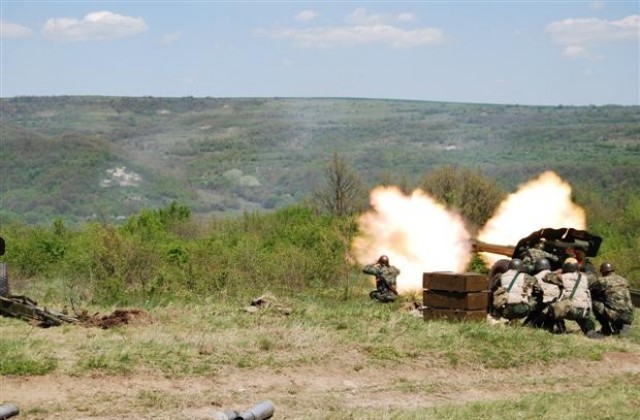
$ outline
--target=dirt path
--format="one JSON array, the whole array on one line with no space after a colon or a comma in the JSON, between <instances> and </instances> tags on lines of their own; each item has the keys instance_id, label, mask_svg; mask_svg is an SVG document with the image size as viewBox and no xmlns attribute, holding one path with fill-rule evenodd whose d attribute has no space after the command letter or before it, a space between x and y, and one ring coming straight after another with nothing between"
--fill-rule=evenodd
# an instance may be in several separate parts
<instances>
[{"instance_id":1,"label":"dirt path","mask_svg":"<svg viewBox=\"0 0 640 420\"><path fill-rule=\"evenodd\" d=\"M519 394L539 391L542 383L556 391L567 389L577 390L604 383L613 377L629 373L640 373L640 355L623 353L608 353L601 362L578 361L570 366L562 365L520 368L516 370L456 368L432 368L425 359L395 367L378 368L370 366L356 369L346 354L323 366L309 366L275 370L227 368L214 377L194 377L171 379L152 374L123 377L106 376L80 377L53 375L38 377L3 377L0 381L0 401L16 403L21 409L20 419L93 419L189 419L196 420L213 419L213 413L229 408L243 410L269 398L276 407L275 419L315 419L328 418L330 410L389 409L411 409L498 399Z\"/></svg>"}]
</instances>

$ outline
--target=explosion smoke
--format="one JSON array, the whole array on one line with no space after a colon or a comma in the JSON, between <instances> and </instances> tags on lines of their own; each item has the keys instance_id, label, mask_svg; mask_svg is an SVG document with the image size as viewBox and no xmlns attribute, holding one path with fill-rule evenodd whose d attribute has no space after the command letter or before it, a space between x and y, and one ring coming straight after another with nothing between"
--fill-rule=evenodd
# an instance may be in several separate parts
<instances>
[{"instance_id":1,"label":"explosion smoke","mask_svg":"<svg viewBox=\"0 0 640 420\"><path fill-rule=\"evenodd\" d=\"M385 254L390 258L390 262L401 270L397 286L399 292L422 290L422 276L423 272L444 271L463 272L471 258L471 237L461 216L440 204L426 193L418 189L408 196L395 187L378 187L371 191L370 198L373 210L362 215L358 221L360 234L352 242L352 253L358 263L363 265L375 262L379 256ZM543 227L585 229L586 221L585 211L571 201L571 187L553 172L548 171L520 186L516 192L508 196L499 206L495 214L480 232L477 238L483 242L505 245L514 245L522 238ZM506 257L483 253L486 262L491 265L495 260Z\"/></svg>"},{"instance_id":2,"label":"explosion smoke","mask_svg":"<svg viewBox=\"0 0 640 420\"><path fill-rule=\"evenodd\" d=\"M399 292L422 289L422 273L433 271L463 271L470 258L471 247L469 234L464 225L463 219L455 213L448 210L424 192L418 189L408 197L395 187L378 187L371 192L370 197L373 210L362 215L359 220L360 234L352 243L352 252L358 262L363 265L375 262L380 255L387 255L391 263L401 269L397 285Z\"/></svg>"},{"instance_id":3,"label":"explosion smoke","mask_svg":"<svg viewBox=\"0 0 640 420\"><path fill-rule=\"evenodd\" d=\"M487 222L478 235L478 239L483 242L506 245L514 245L522 238L537 230L545 227L556 228L566 227L582 230L586 228L586 216L584 210L571 201L571 186L552 171L547 171L530 181L521 185L515 193L509 195L500 205L492 218ZM483 257L487 263L491 264L501 257L483 253Z\"/></svg>"}]
</instances>

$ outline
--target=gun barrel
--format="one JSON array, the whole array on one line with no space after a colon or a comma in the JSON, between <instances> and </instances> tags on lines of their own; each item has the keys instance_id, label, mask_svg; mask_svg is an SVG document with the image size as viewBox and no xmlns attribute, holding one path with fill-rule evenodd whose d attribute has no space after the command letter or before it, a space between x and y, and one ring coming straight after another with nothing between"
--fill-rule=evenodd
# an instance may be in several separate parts
<instances>
[{"instance_id":1,"label":"gun barrel","mask_svg":"<svg viewBox=\"0 0 640 420\"><path fill-rule=\"evenodd\" d=\"M233 410L226 410L223 412L215 412L213 418L216 420L264 420L271 419L275 412L275 408L272 402L268 400L265 400L245 411L241 412Z\"/></svg>"},{"instance_id":2,"label":"gun barrel","mask_svg":"<svg viewBox=\"0 0 640 420\"><path fill-rule=\"evenodd\" d=\"M515 250L515 246L503 245L491 244L483 242L476 240L472 241L472 250L475 252L484 252L512 257Z\"/></svg>"},{"instance_id":3,"label":"gun barrel","mask_svg":"<svg viewBox=\"0 0 640 420\"><path fill-rule=\"evenodd\" d=\"M19 414L19 407L14 404L3 404L1 405L0 406L0 420L8 419L9 418L15 416Z\"/></svg>"},{"instance_id":4,"label":"gun barrel","mask_svg":"<svg viewBox=\"0 0 640 420\"><path fill-rule=\"evenodd\" d=\"M273 415L275 410L273 404L269 401L263 401L246 411L241 413L239 418L243 420L263 420L270 419Z\"/></svg>"}]
</instances>

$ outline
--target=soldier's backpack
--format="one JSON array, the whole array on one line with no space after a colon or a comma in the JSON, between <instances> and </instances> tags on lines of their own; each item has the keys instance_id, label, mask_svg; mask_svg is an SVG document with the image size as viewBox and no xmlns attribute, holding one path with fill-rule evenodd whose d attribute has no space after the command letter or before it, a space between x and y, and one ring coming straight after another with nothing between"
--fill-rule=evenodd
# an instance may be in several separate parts
<instances>
[{"instance_id":1,"label":"soldier's backpack","mask_svg":"<svg viewBox=\"0 0 640 420\"><path fill-rule=\"evenodd\" d=\"M501 286L493 292L493 305L495 309L501 309L507 304L508 300L508 296L516 280L520 274L520 272L517 272L509 284L508 288Z\"/></svg>"}]
</instances>

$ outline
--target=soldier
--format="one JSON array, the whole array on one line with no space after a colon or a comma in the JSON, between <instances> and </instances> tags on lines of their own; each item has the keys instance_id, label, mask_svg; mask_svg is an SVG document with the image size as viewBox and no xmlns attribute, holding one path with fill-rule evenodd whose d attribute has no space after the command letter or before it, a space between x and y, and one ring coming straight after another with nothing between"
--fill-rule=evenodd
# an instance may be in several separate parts
<instances>
[{"instance_id":1,"label":"soldier","mask_svg":"<svg viewBox=\"0 0 640 420\"><path fill-rule=\"evenodd\" d=\"M524 252L522 260L526 271L529 273L533 273L535 261L544 258L556 262L559 257L544 250L546 239L541 237L540 240L530 248L529 248Z\"/></svg>"},{"instance_id":2,"label":"soldier","mask_svg":"<svg viewBox=\"0 0 640 420\"><path fill-rule=\"evenodd\" d=\"M586 255L586 249L582 246L577 246L573 248L573 254L578 262L579 266L579 270L587 273L596 274L596 269L592 262Z\"/></svg>"},{"instance_id":3,"label":"soldier","mask_svg":"<svg viewBox=\"0 0 640 420\"><path fill-rule=\"evenodd\" d=\"M524 271L524 266L522 260L515 258L509 262L507 271L501 274L492 291L493 306L496 312L502 317L511 321L527 317L530 313L535 312L537 305L536 299L531 296L541 294L537 279Z\"/></svg>"},{"instance_id":4,"label":"soldier","mask_svg":"<svg viewBox=\"0 0 640 420\"><path fill-rule=\"evenodd\" d=\"M600 269L601 277L596 279L590 286L593 296L593 310L596 318L602 327L600 332L605 335L617 334L621 336L628 335L634 316L634 308L631 299L629 288L629 282L623 277L615 273L613 265L610 262L606 261L601 264Z\"/></svg>"},{"instance_id":5,"label":"soldier","mask_svg":"<svg viewBox=\"0 0 640 420\"><path fill-rule=\"evenodd\" d=\"M591 316L591 305L592 303L588 284L593 281L590 274L579 271L579 266L578 261L574 258L570 257L565 260L563 264L561 273L551 272L545 277L545 281L558 285L562 290L561 294L558 300L550 305L550 316L547 318L545 327L549 329L554 326L550 323L560 320L567 319L575 321L580 327L582 331L587 337L596 339L603 338L603 335L595 331L595 324Z\"/></svg>"},{"instance_id":6,"label":"soldier","mask_svg":"<svg viewBox=\"0 0 640 420\"><path fill-rule=\"evenodd\" d=\"M556 332L562 333L566 332L566 327L563 319L557 321L551 320L547 323L545 322L547 318L551 316L551 311L550 306L553 302L557 301L560 296L561 291L560 287L555 284L549 283L544 280L551 271L550 263L548 259L544 258L539 258L534 265L534 276L538 281L539 286L542 291L542 295L538 302L538 309L525 320L525 325L529 322L536 327L551 326L550 332L554 332L554 326Z\"/></svg>"},{"instance_id":7,"label":"soldier","mask_svg":"<svg viewBox=\"0 0 640 420\"><path fill-rule=\"evenodd\" d=\"M382 255L378 259L376 263L367 265L363 268L363 273L376 276L376 290L371 291L369 294L370 298L378 300L381 302L391 302L395 301L398 295L396 288L396 279L400 272L398 268L389 264L389 259L386 255Z\"/></svg>"}]
</instances>

